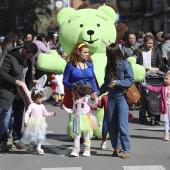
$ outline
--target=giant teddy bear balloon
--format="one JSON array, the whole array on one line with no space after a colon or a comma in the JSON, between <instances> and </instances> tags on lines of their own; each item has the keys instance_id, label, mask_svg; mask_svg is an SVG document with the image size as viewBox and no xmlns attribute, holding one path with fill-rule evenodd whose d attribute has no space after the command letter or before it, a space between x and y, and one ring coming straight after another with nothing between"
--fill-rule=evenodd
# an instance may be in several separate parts
<instances>
[{"instance_id":1,"label":"giant teddy bear balloon","mask_svg":"<svg viewBox=\"0 0 170 170\"><path fill-rule=\"evenodd\" d=\"M64 50L69 55L71 51L76 43L84 41L86 43L87 43L90 49L90 54L94 64L94 70L98 84L101 86L104 81L104 72L107 60L106 53L106 46L105 42L115 42L117 37L117 33L115 24L117 16L115 12L112 7L106 6L101 6L97 9L83 9L75 10L72 8L64 8L58 13L57 20L60 26L59 33L59 41ZM37 64L38 68L42 70L59 73L63 73L65 68L66 63L63 59L59 57L56 51L50 51L49 54L42 54L38 57ZM102 138L102 127L103 115L104 111L103 108L97 110L95 114L101 126L101 127L96 130L92 131L90 134L100 139ZM69 120L68 128L67 129L67 133L69 137L73 138L72 127L72 122L73 116L70 115Z\"/></svg>"}]
</instances>

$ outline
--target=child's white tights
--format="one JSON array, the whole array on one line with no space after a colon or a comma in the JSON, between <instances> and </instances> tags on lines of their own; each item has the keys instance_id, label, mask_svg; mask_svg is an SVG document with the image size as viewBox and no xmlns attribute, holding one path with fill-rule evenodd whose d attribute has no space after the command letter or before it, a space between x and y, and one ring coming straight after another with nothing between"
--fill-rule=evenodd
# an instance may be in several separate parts
<instances>
[{"instance_id":1,"label":"child's white tights","mask_svg":"<svg viewBox=\"0 0 170 170\"><path fill-rule=\"evenodd\" d=\"M41 140L37 140L37 149L40 150L41 148L41 146L43 141Z\"/></svg>"},{"instance_id":2,"label":"child's white tights","mask_svg":"<svg viewBox=\"0 0 170 170\"><path fill-rule=\"evenodd\" d=\"M75 134L74 141L74 147L78 149L80 148L80 140L81 134L77 134L79 133ZM85 144L89 145L89 149L90 147L90 136L89 132L83 132L84 144Z\"/></svg>"},{"instance_id":3,"label":"child's white tights","mask_svg":"<svg viewBox=\"0 0 170 170\"><path fill-rule=\"evenodd\" d=\"M164 120L164 125L165 133L169 133L169 120L165 121Z\"/></svg>"}]
</instances>

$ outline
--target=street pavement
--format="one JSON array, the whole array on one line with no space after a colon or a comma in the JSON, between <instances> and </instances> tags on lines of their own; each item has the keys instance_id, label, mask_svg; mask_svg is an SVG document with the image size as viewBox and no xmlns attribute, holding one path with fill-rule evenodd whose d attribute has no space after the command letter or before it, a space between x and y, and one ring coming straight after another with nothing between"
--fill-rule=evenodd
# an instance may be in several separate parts
<instances>
[{"instance_id":1,"label":"street pavement","mask_svg":"<svg viewBox=\"0 0 170 170\"><path fill-rule=\"evenodd\" d=\"M41 156L28 153L27 150L19 150L15 149L6 154L0 154L0 170L170 170L170 141L163 141L164 132L163 127L163 122L161 125L151 126L150 122L146 121L141 125L138 120L139 114L139 110L129 111L134 114L135 119L129 122L130 131L131 139L131 157L128 159L123 159L120 157L111 157L113 150L110 143L110 140L107 141L107 150L101 150L100 148L101 140L96 139L92 139L91 157L82 157L82 156L74 158L68 156L71 151L73 144L73 140L68 138L66 133L67 129L67 125L69 116L65 111L61 110L59 106L52 106L48 100L45 104L48 111L53 111L57 110L59 113L56 117L47 117L48 129L47 140L43 144L43 148L45 152L45 155ZM22 139L22 142L28 145L29 143L26 139Z\"/></svg>"}]
</instances>

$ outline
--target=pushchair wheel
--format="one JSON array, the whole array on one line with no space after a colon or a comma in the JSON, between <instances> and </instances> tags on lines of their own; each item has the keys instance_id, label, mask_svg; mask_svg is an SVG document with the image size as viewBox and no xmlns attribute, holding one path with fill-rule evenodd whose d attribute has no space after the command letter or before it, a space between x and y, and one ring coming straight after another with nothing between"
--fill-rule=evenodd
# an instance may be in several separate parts
<instances>
[{"instance_id":1,"label":"pushchair wheel","mask_svg":"<svg viewBox=\"0 0 170 170\"><path fill-rule=\"evenodd\" d=\"M156 123L155 116L151 116L151 125L154 126L155 126Z\"/></svg>"},{"instance_id":2,"label":"pushchair wheel","mask_svg":"<svg viewBox=\"0 0 170 170\"><path fill-rule=\"evenodd\" d=\"M139 123L142 124L143 124L143 111L141 109L139 112Z\"/></svg>"}]
</instances>

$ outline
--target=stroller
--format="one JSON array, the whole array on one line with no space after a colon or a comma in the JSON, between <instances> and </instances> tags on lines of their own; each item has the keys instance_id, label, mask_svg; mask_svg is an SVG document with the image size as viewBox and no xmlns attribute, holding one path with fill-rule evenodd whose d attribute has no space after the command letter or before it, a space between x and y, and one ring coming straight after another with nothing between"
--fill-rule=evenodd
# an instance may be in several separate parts
<instances>
[{"instance_id":1,"label":"stroller","mask_svg":"<svg viewBox=\"0 0 170 170\"><path fill-rule=\"evenodd\" d=\"M159 99L161 95L160 93L154 92L150 92L145 88L141 86L139 87L141 87L140 92L141 90L141 107L139 111L139 121L142 125L144 119L149 118L150 118L151 124L152 125L154 126L156 123L156 122L160 120L159 105ZM145 79L144 81L149 84L153 86L161 86L163 84L164 80L165 73L160 71L147 71L146 74Z\"/></svg>"}]
</instances>

